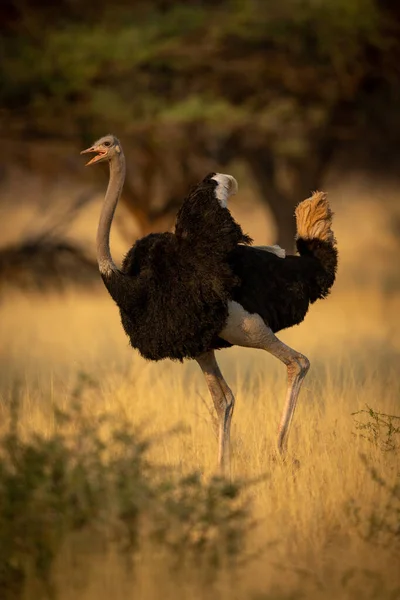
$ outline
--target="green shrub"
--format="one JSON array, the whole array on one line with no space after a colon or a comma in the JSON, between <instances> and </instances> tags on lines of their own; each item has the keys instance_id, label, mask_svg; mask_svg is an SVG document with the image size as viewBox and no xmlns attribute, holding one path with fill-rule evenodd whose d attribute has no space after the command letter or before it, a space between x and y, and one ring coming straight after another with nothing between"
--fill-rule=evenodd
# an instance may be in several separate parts
<instances>
[{"instance_id":1,"label":"green shrub","mask_svg":"<svg viewBox=\"0 0 400 600\"><path fill-rule=\"evenodd\" d=\"M216 477L206 482L198 473L183 477L173 469L159 467L148 460L148 452L151 442L143 437L127 421L106 415L96 419L85 415L77 401L67 414L56 411L56 432L48 437L32 433L28 439L19 431L18 420L14 415L9 431L0 441L0 599L5 600L22 598L26 585L40 586L41 597L57 597L52 570L62 548L71 536L92 536L98 549L116 549L132 567L145 546L150 543L152 553L161 553L177 572L195 566L199 578L208 584L215 579L220 568L236 567L243 558L249 521L248 507L243 497L241 485Z\"/></svg>"}]
</instances>

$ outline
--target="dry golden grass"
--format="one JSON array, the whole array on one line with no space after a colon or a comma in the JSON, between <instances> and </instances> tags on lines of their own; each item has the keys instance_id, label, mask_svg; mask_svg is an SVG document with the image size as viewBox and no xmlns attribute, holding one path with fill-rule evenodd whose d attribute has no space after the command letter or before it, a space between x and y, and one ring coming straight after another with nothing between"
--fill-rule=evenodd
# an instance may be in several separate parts
<instances>
[{"instance_id":1,"label":"dry golden grass","mask_svg":"<svg viewBox=\"0 0 400 600\"><path fill-rule=\"evenodd\" d=\"M137 566L135 591L120 559L114 555L99 555L90 543L82 551L84 574L76 569L77 557L66 551L59 558L56 574L62 599L102 600L113 596L114 600L173 598L230 598L259 600L291 598L399 598L398 550L382 536L364 539L375 509L383 513L388 494L372 476L361 455L389 485L394 485L400 471L398 452L384 453L356 434L352 413L368 405L378 412L399 415L400 295L393 283L394 265L389 263L395 241L390 235L377 237L373 222L383 227L384 212L355 202L347 210L334 205L341 270L332 297L313 306L303 325L281 334L283 340L309 357L312 367L303 387L289 443L289 454L300 462L299 469L274 461L274 442L285 390L285 368L264 352L234 348L219 353L220 366L236 396L233 433L233 476L251 479L266 476L249 490L258 524L250 534L250 551L256 555L232 581L222 578L212 596L190 579L178 580L150 553L144 552ZM85 412L95 420L105 411L123 415L159 441L151 449L151 458L163 465L175 465L183 474L199 469L207 479L215 470L217 447L207 407L209 394L196 363L147 363L131 350L120 326L117 310L102 287L95 293L46 297L10 297L0 305L0 428L5 432L9 419L8 403L16 380L20 386L20 428L24 434L35 430L49 436L55 429L53 406L68 409L77 391ZM179 424L184 427L175 435L163 435ZM25 598L40 598L33 588ZM354 510L359 508L359 522L357 526ZM245 230L254 233L249 223Z\"/></svg>"},{"instance_id":2,"label":"dry golden grass","mask_svg":"<svg viewBox=\"0 0 400 600\"><path fill-rule=\"evenodd\" d=\"M280 336L308 356L313 366L301 395L290 441L290 453L301 462L298 471L273 461L275 435L285 389L285 368L265 353L234 348L220 353L220 364L237 397L233 429L233 475L250 479L265 475L265 479L250 489L258 524L251 536L253 550L264 549L243 571L234 586L239 599L257 592L269 597L322 597L337 598L370 597L377 580L384 598L399 582L390 549L363 540L361 534L373 506L386 502L383 491L373 479L359 456L363 453L388 483L393 483L400 469L397 454L384 454L354 433L355 429L351 413L369 405L378 411L397 415L400 386L398 378L399 326L396 320L400 304L399 296L386 297L377 291L337 289L329 300L314 306L304 324ZM16 378L21 382L20 425L23 431L53 432L53 405L67 409L82 373L86 376L80 400L93 419L105 410L126 415L133 423L142 424L146 433L159 438L152 451L152 458L161 464L176 465L184 472L200 469L206 478L215 471L216 443L205 403L210 401L197 364L147 363L129 348L119 324L117 310L102 289L97 295L72 295L45 299L16 297L0 308L2 421L5 428L8 420L7 401ZM79 594L79 598L109 598L129 598L129 587L117 558L109 555L105 563L89 562L85 586ZM141 563L142 598L160 598L160 576L165 597L176 597L177 591L168 573L156 575L151 557ZM70 576L71 563L59 566L64 598L77 598ZM347 509L353 499L361 508L364 522L357 528ZM202 597L198 589L186 588L180 583L181 597ZM161 435L181 423L185 430L174 436ZM223 598L230 588L225 582L220 590ZM355 568L355 577L345 578Z\"/></svg>"}]
</instances>

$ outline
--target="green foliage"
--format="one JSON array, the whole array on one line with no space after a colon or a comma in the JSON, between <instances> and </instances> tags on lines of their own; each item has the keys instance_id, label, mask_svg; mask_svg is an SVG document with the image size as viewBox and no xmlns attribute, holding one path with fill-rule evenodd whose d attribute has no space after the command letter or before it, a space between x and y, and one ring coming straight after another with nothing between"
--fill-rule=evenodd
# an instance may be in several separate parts
<instances>
[{"instance_id":1,"label":"green foliage","mask_svg":"<svg viewBox=\"0 0 400 600\"><path fill-rule=\"evenodd\" d=\"M56 432L48 437L33 435L26 440L18 430L18 419L14 416L10 430L0 441L0 595L3 600L22 598L26 585L41 585L41 596L56 597L52 574L54 563L64 545L74 536L75 543L88 538L95 540L96 551L114 548L132 565L150 543L153 553L161 553L178 573L195 565L199 582L212 583L221 567L235 567L243 559L249 515L240 484L232 484L223 479L214 478L206 482L197 474L182 476L172 470L164 470L147 459L150 442L138 434L128 422L105 415L95 419L85 414L75 400L68 414L56 411Z\"/></svg>"},{"instance_id":2,"label":"green foliage","mask_svg":"<svg viewBox=\"0 0 400 600\"><path fill-rule=\"evenodd\" d=\"M376 0L290 0L266 2L262 0L227 0L211 3L196 2L136 3L131 7L121 0L111 6L100 1L96 13L88 10L77 17L73 3L65 3L62 10L50 20L46 6L26 16L22 9L21 25L13 28L1 42L3 59L0 68L2 83L0 101L16 122L20 119L36 131L55 131L61 116L69 130L92 129L94 121L101 120L131 129L143 121L176 122L205 119L217 123L223 118L230 127L251 123L262 127L270 110L275 123L280 123L274 104L290 97L293 113L302 112L305 105L329 107L341 98L353 97L361 79L373 68L367 51L375 50L376 56L390 52L390 40L384 15Z\"/></svg>"}]
</instances>

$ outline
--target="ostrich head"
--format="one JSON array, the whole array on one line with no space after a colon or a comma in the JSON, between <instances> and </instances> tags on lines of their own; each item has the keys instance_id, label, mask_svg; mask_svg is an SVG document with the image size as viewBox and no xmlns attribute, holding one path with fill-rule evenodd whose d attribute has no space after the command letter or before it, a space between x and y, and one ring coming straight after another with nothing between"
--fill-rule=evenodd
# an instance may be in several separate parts
<instances>
[{"instance_id":1,"label":"ostrich head","mask_svg":"<svg viewBox=\"0 0 400 600\"><path fill-rule=\"evenodd\" d=\"M101 138L95 142L92 146L87 149L82 151L81 154L93 153L97 154L85 165L87 166L108 160L109 161L115 156L121 154L122 149L118 139L113 135L109 134Z\"/></svg>"}]
</instances>

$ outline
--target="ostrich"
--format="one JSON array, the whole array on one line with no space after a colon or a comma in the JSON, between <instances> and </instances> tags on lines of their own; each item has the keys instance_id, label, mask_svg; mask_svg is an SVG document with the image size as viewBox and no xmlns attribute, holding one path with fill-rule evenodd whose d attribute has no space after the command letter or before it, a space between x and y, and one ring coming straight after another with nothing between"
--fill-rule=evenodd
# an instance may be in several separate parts
<instances>
[{"instance_id":1,"label":"ostrich","mask_svg":"<svg viewBox=\"0 0 400 600\"><path fill-rule=\"evenodd\" d=\"M278 431L277 447L280 454L285 455L289 430L301 386L310 364L305 356L281 342L275 335L278 331L300 323L304 318L311 303L327 296L334 282L337 264L336 242L331 228L332 214L325 193L317 192L296 207L297 236L296 240L298 255L285 255L279 247L254 247L227 209L228 198L237 192L237 181L230 175L211 173L188 194L177 215L175 232L152 233L137 241L124 258L121 270L117 268L111 256L109 238L114 212L123 188L125 176L125 159L121 144L115 136L107 134L81 153L96 154L86 165L108 161L110 177L97 231L97 259L101 276L107 289L119 308L122 325L133 346L148 360L195 359L203 371L218 418L218 464L222 472L230 472L230 428L235 400L217 364L215 350L235 345L266 350L286 365L288 378L286 400Z\"/></svg>"}]
</instances>

